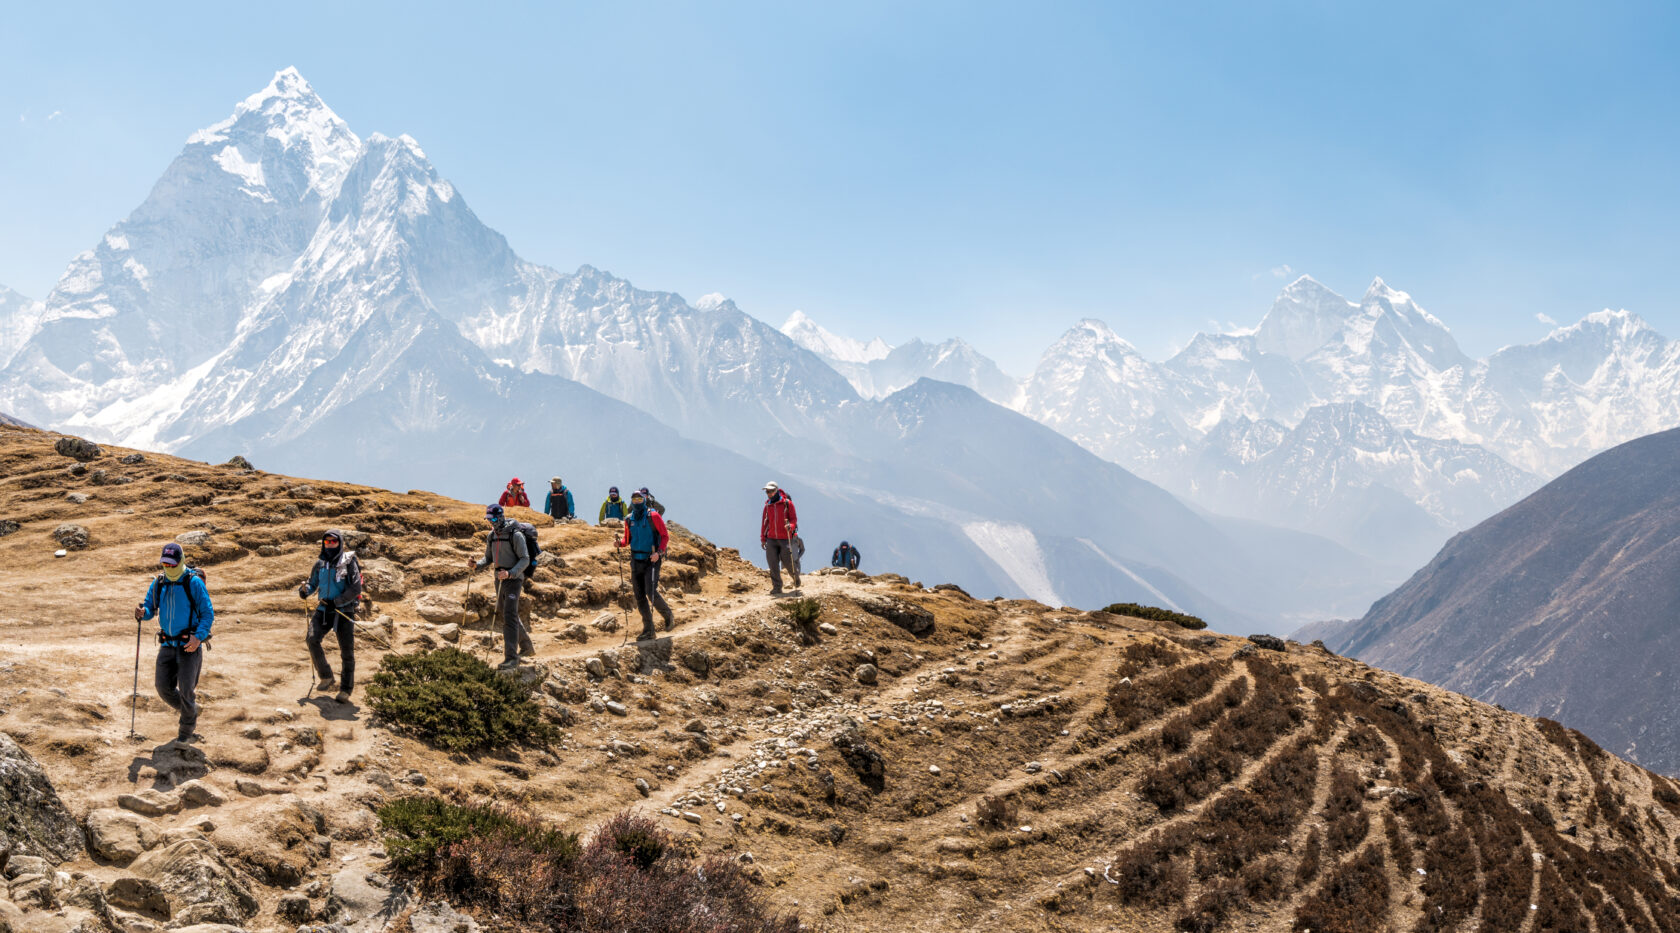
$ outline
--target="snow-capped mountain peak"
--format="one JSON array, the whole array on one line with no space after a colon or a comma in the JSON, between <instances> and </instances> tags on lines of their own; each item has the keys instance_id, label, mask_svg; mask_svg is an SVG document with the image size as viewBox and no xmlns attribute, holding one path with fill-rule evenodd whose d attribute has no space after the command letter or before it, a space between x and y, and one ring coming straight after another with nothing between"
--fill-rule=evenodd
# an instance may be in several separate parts
<instances>
[{"instance_id":1,"label":"snow-capped mountain peak","mask_svg":"<svg viewBox=\"0 0 1680 933\"><path fill-rule=\"evenodd\" d=\"M795 310L779 329L801 346L829 360L845 363L864 364L885 358L894 348L878 336L867 343L856 339L837 335L818 324L802 310Z\"/></svg>"},{"instance_id":2,"label":"snow-capped mountain peak","mask_svg":"<svg viewBox=\"0 0 1680 933\"><path fill-rule=\"evenodd\" d=\"M1359 312L1359 304L1349 301L1310 277L1303 274L1284 288L1254 333L1257 347L1264 352L1279 354L1294 360L1301 360L1333 339Z\"/></svg>"},{"instance_id":3,"label":"snow-capped mountain peak","mask_svg":"<svg viewBox=\"0 0 1680 933\"><path fill-rule=\"evenodd\" d=\"M359 154L362 143L293 66L278 72L265 88L242 101L228 118L191 134L186 141L188 148L203 147L212 152L214 160L223 170L244 180L253 196L280 194L269 190L270 162L281 153L300 155L309 190L323 196L331 196Z\"/></svg>"}]
</instances>

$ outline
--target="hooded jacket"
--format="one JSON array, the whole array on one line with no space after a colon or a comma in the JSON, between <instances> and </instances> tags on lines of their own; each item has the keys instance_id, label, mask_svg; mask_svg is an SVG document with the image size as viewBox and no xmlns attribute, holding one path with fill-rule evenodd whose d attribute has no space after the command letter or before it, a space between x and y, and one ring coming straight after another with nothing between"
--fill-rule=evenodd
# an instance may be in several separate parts
<instances>
[{"instance_id":1,"label":"hooded jacket","mask_svg":"<svg viewBox=\"0 0 1680 933\"><path fill-rule=\"evenodd\" d=\"M667 526L658 512L644 506L639 517L634 506L625 522L623 531L618 542L619 546L630 546L632 560L649 560L655 551L663 555L669 547L669 536Z\"/></svg>"},{"instance_id":2,"label":"hooded jacket","mask_svg":"<svg viewBox=\"0 0 1680 933\"><path fill-rule=\"evenodd\" d=\"M630 503L621 497L617 499L609 498L604 500L599 512L598 524L610 518L622 519L628 516L630 509Z\"/></svg>"},{"instance_id":3,"label":"hooded jacket","mask_svg":"<svg viewBox=\"0 0 1680 933\"><path fill-rule=\"evenodd\" d=\"M834 550L831 559L831 566L849 569L857 569L860 562L860 553L856 547L848 544Z\"/></svg>"},{"instance_id":4,"label":"hooded jacket","mask_svg":"<svg viewBox=\"0 0 1680 933\"><path fill-rule=\"evenodd\" d=\"M202 578L198 573L184 570L176 582L169 581L166 574L157 575L149 588L142 607L142 618L147 620L158 617L161 635L173 640L183 640L188 635L196 635L201 642L209 640L215 614Z\"/></svg>"},{"instance_id":5,"label":"hooded jacket","mask_svg":"<svg viewBox=\"0 0 1680 933\"><path fill-rule=\"evenodd\" d=\"M330 603L341 610L348 610L359 603L363 589L362 573L355 552L344 547L345 535L338 529L329 529L323 537L335 536L341 545L335 549L322 548L305 585L305 596L318 593L321 601Z\"/></svg>"},{"instance_id":6,"label":"hooded jacket","mask_svg":"<svg viewBox=\"0 0 1680 933\"><path fill-rule=\"evenodd\" d=\"M797 535L798 529L797 513L790 497L782 490L777 490L773 497L769 497L764 505L761 522L761 544L770 539L787 540ZM791 524L794 528L790 531L786 526Z\"/></svg>"}]
</instances>

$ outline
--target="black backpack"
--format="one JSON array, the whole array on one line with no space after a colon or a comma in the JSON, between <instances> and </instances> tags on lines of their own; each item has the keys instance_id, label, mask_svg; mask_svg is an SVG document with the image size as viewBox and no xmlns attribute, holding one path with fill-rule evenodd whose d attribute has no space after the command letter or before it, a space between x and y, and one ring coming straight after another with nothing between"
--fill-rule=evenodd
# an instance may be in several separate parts
<instances>
[{"instance_id":1,"label":"black backpack","mask_svg":"<svg viewBox=\"0 0 1680 933\"><path fill-rule=\"evenodd\" d=\"M528 565L524 580L525 589L532 589L532 576L537 567L537 558L542 554L536 527L531 523L509 520L505 522L525 538L527 547Z\"/></svg>"},{"instance_id":2,"label":"black backpack","mask_svg":"<svg viewBox=\"0 0 1680 933\"><path fill-rule=\"evenodd\" d=\"M166 574L159 574L154 581L154 585L159 587L158 602L160 616L163 596L161 587L178 586L187 587L189 579L196 576L205 586L208 595L207 574L200 568L190 566L185 568L179 580L174 582L169 581ZM196 628L196 607L192 604L189 592L189 632ZM158 637L161 644L166 638L160 630Z\"/></svg>"}]
</instances>

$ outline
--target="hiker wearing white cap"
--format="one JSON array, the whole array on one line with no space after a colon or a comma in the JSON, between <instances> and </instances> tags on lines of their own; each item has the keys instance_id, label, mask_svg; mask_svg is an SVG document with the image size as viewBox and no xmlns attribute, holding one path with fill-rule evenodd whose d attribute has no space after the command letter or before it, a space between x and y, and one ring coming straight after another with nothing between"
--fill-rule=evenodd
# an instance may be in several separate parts
<instances>
[{"instance_id":1,"label":"hiker wearing white cap","mask_svg":"<svg viewBox=\"0 0 1680 933\"><path fill-rule=\"evenodd\" d=\"M792 543L798 534L797 515L792 499L772 480L763 487L766 497L761 520L761 546L765 551L772 583L771 596L782 595L781 569L784 565L791 576L793 590L801 588L799 570Z\"/></svg>"}]
</instances>

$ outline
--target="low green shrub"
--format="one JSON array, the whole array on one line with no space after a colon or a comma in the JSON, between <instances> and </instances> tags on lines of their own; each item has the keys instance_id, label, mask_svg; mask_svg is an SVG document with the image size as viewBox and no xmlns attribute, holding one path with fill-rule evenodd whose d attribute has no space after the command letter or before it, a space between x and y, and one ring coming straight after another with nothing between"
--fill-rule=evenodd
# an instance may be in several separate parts
<instances>
[{"instance_id":1,"label":"low green shrub","mask_svg":"<svg viewBox=\"0 0 1680 933\"><path fill-rule=\"evenodd\" d=\"M792 622L801 627L809 627L815 624L821 614L822 608L820 602L815 598L803 598L783 603L780 607Z\"/></svg>"},{"instance_id":2,"label":"low green shrub","mask_svg":"<svg viewBox=\"0 0 1680 933\"><path fill-rule=\"evenodd\" d=\"M1101 610L1110 614L1129 616L1153 621L1172 622L1183 628L1196 630L1205 629L1208 623L1196 616L1162 608L1132 603L1113 603Z\"/></svg>"},{"instance_id":3,"label":"low green shrub","mask_svg":"<svg viewBox=\"0 0 1680 933\"><path fill-rule=\"evenodd\" d=\"M366 692L373 712L397 729L447 751L472 752L518 745L545 744L556 738L556 729L542 718L540 706L532 699L529 689L511 678L501 676L479 658L451 646L436 651L385 655Z\"/></svg>"},{"instance_id":4,"label":"low green shrub","mask_svg":"<svg viewBox=\"0 0 1680 933\"><path fill-rule=\"evenodd\" d=\"M503 808L485 805L456 805L435 797L414 797L389 801L376 812L382 828L387 834L385 847L395 869L424 875L438 872L450 847L475 837L510 841L565 862L574 861L580 851L577 835L546 828Z\"/></svg>"}]
</instances>

